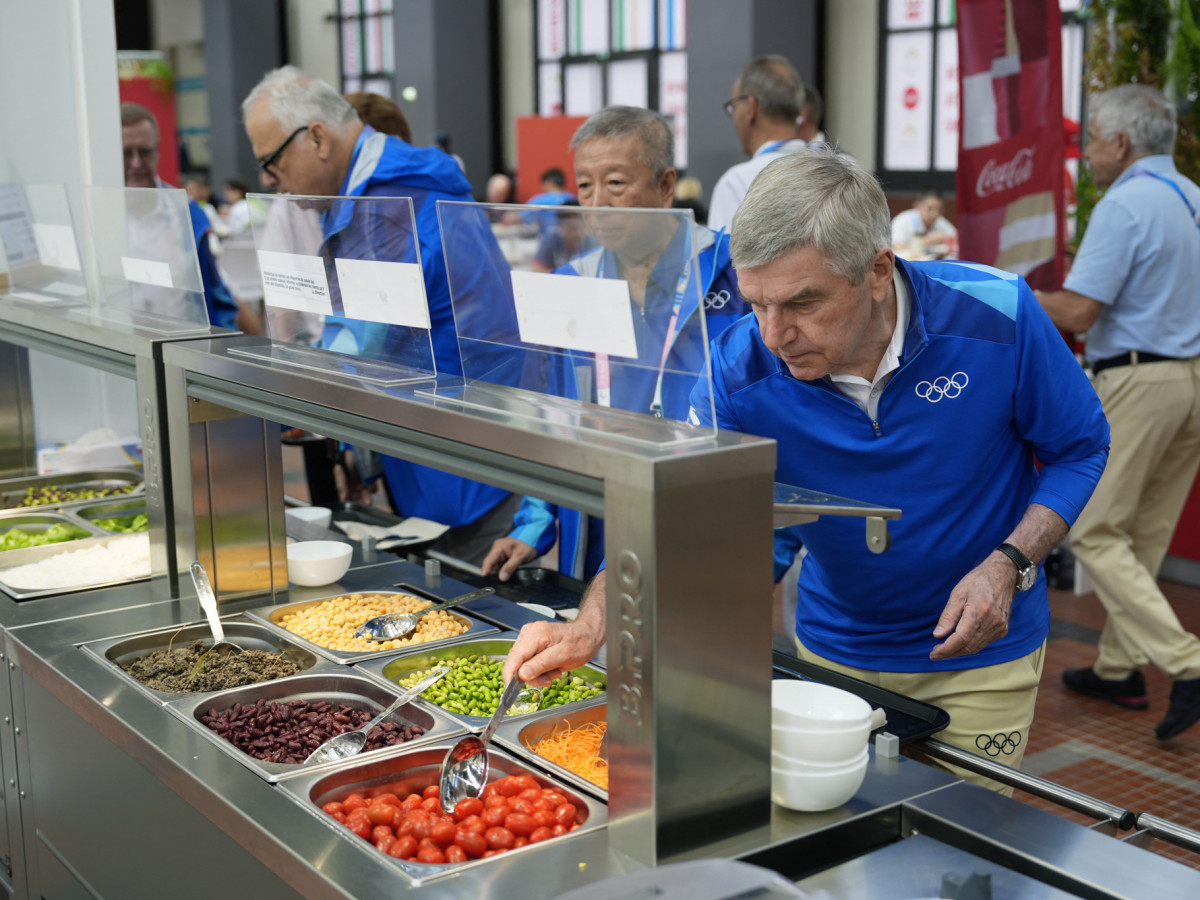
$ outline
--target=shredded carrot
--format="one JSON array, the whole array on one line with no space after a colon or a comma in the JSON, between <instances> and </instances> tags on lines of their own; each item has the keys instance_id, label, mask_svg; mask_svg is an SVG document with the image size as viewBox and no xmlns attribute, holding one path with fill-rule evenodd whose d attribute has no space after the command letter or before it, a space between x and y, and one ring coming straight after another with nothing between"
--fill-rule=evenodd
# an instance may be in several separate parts
<instances>
[{"instance_id":1,"label":"shredded carrot","mask_svg":"<svg viewBox=\"0 0 1200 900\"><path fill-rule=\"evenodd\" d=\"M605 732L607 723L602 721L573 728L555 729L546 737L534 744L531 749L539 755L607 790L608 786L608 763L598 753L601 740Z\"/></svg>"}]
</instances>

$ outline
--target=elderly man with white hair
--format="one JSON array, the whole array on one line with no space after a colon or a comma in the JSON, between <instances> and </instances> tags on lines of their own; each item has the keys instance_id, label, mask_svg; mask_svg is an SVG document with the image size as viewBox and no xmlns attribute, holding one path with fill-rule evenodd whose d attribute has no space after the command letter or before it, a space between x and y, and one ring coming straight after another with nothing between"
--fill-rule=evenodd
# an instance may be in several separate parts
<instances>
[{"instance_id":1,"label":"elderly man with white hair","mask_svg":"<svg viewBox=\"0 0 1200 900\"><path fill-rule=\"evenodd\" d=\"M335 88L288 65L268 73L243 101L244 125L266 182L286 194L334 197L411 197L413 205L432 330L434 356L439 374L460 375L462 371L436 207L436 200L471 201L470 185L456 161L436 147L419 148L365 125L354 108ZM399 515L423 517L452 527L433 548L477 565L495 539L506 534L520 499L499 488L398 459L383 457L383 470ZM325 215L322 256L380 258L380 242L402 246L407 240L405 223L389 222L385 212L334 207ZM330 349L360 352L379 338L368 322L340 317L327 324L322 344Z\"/></svg>"}]
</instances>

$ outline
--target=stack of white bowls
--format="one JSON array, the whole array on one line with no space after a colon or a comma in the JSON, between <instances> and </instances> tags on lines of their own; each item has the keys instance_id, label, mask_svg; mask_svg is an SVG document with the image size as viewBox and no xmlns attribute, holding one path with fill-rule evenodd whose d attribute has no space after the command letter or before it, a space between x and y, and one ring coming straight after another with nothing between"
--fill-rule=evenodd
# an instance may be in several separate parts
<instances>
[{"instance_id":1,"label":"stack of white bowls","mask_svg":"<svg viewBox=\"0 0 1200 900\"><path fill-rule=\"evenodd\" d=\"M863 781L868 763L868 742L871 731L883 724L883 714L854 693L816 682L785 679L772 682L772 799L775 803L795 810L820 811L838 808L853 796Z\"/></svg>"}]
</instances>

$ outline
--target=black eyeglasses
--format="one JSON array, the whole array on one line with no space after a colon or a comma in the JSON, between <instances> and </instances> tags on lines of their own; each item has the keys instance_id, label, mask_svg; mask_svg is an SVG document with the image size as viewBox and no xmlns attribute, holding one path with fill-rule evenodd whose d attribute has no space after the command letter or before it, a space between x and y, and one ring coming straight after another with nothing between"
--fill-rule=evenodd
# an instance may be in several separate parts
<instances>
[{"instance_id":1,"label":"black eyeglasses","mask_svg":"<svg viewBox=\"0 0 1200 900\"><path fill-rule=\"evenodd\" d=\"M262 170L272 177L276 177L270 168L281 155L292 141L299 135L308 130L312 124L298 127L273 153L266 157L258 159L257 162Z\"/></svg>"},{"instance_id":2,"label":"black eyeglasses","mask_svg":"<svg viewBox=\"0 0 1200 900\"><path fill-rule=\"evenodd\" d=\"M727 117L732 117L736 103L748 99L751 95L742 94L744 95L739 95L725 102L722 107Z\"/></svg>"}]
</instances>

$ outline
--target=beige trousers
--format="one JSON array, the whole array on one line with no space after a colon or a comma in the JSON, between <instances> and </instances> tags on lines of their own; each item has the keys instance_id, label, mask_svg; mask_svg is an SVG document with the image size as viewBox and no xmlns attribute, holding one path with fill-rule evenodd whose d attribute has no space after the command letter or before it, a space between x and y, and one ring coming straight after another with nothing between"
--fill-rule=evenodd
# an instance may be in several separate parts
<instances>
[{"instance_id":1,"label":"beige trousers","mask_svg":"<svg viewBox=\"0 0 1200 900\"><path fill-rule=\"evenodd\" d=\"M950 725L933 737L975 754L1019 769L1027 745L1045 653L1045 643L1028 655L1010 662L977 668L942 672L912 673L877 672L843 665L823 658L809 651L796 639L799 658L921 702L940 707L950 715ZM947 771L956 776L1009 796L1013 789L985 777L922 754L918 744L904 748L905 754Z\"/></svg>"},{"instance_id":2,"label":"beige trousers","mask_svg":"<svg viewBox=\"0 0 1200 900\"><path fill-rule=\"evenodd\" d=\"M1093 496L1071 530L1071 545L1108 614L1093 671L1103 679L1122 679L1149 660L1173 679L1200 678L1200 639L1185 630L1155 580L1200 464L1200 360L1153 362L1105 369L1096 377L1095 386L1112 430L1110 457Z\"/></svg>"}]
</instances>

